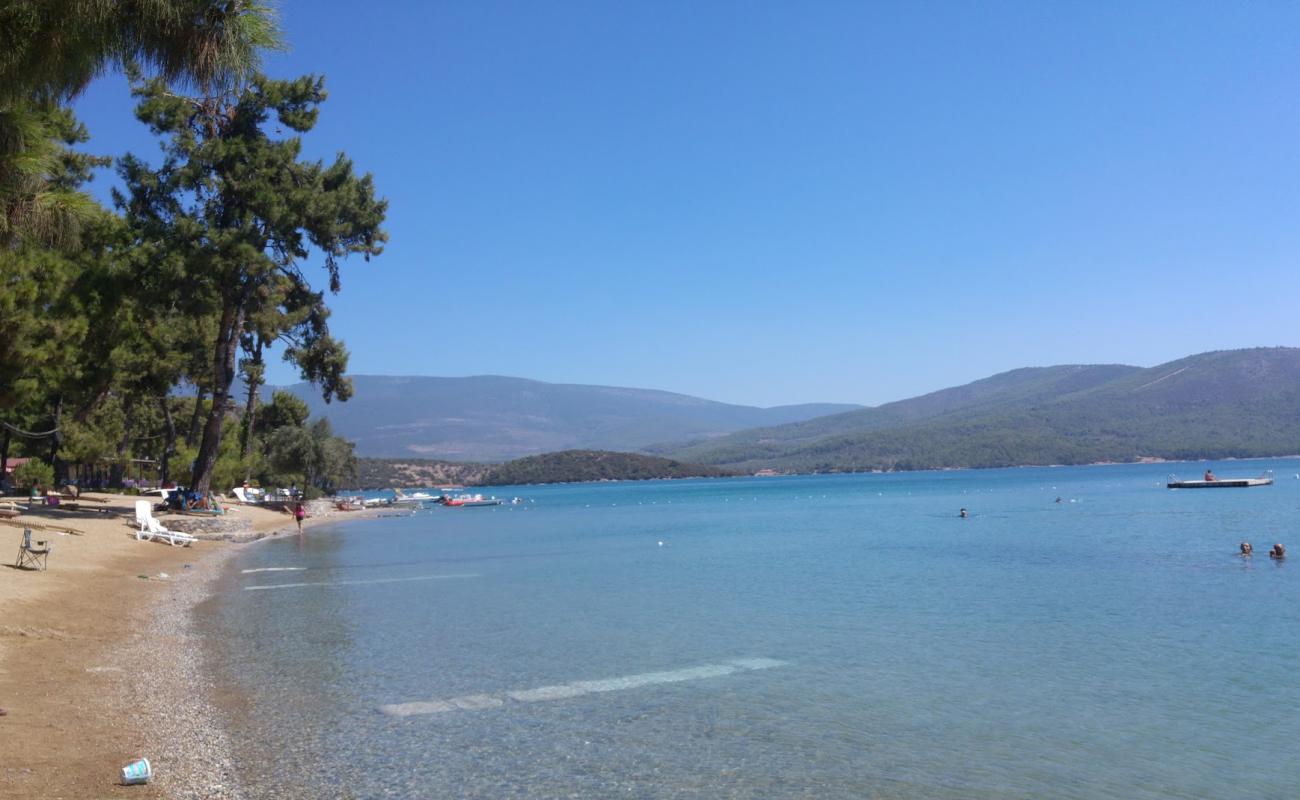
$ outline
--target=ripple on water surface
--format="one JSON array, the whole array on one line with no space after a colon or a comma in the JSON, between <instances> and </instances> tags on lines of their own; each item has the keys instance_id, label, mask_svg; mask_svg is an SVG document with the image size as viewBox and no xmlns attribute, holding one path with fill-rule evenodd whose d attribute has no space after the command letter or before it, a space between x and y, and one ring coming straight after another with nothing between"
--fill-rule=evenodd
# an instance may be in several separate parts
<instances>
[{"instance_id":1,"label":"ripple on water surface","mask_svg":"<svg viewBox=\"0 0 1300 800\"><path fill-rule=\"evenodd\" d=\"M470 797L1276 798L1296 796L1293 744L1300 736L1295 660L1300 633L1300 588L1293 565L1233 556L1238 541L1285 542L1300 502L1300 480L1261 489L1201 493L1161 489L1168 464L1106 467L608 484L504 490L534 502L494 509L439 509L399 519L361 521L247 549L206 617L210 663L231 703L240 763L253 796ZM1247 466L1297 473L1297 461Z\"/></svg>"}]
</instances>

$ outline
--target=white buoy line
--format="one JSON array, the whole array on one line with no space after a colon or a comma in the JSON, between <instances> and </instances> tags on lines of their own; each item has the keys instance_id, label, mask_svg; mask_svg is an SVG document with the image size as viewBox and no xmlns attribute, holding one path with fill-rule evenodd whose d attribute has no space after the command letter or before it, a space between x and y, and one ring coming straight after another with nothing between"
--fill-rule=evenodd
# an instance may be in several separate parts
<instances>
[{"instance_id":1,"label":"white buoy line","mask_svg":"<svg viewBox=\"0 0 1300 800\"><path fill-rule=\"evenodd\" d=\"M643 673L620 677L585 681L491 694L475 694L450 698L382 705L378 709L389 716L403 717L436 714L460 710L480 710L500 707L512 702L527 703L557 700L604 692L627 690L647 686L721 677L748 671L761 670L784 666L789 662L758 657L732 659L721 663L691 667L676 670Z\"/></svg>"},{"instance_id":2,"label":"white buoy line","mask_svg":"<svg viewBox=\"0 0 1300 800\"><path fill-rule=\"evenodd\" d=\"M466 573L462 574L444 574L391 578L384 578L292 583L253 585L242 587L246 591L325 586L360 585L453 579L470 578L480 577L478 573Z\"/></svg>"}]
</instances>

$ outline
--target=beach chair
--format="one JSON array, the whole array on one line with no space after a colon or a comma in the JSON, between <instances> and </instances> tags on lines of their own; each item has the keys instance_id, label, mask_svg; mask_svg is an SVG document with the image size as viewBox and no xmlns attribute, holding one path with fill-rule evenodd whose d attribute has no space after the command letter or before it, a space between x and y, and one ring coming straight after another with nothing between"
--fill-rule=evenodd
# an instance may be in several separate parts
<instances>
[{"instance_id":1,"label":"beach chair","mask_svg":"<svg viewBox=\"0 0 1300 800\"><path fill-rule=\"evenodd\" d=\"M32 541L32 530L25 527L17 559L15 563L15 568L34 568L42 571L47 568L48 555L53 547L45 540Z\"/></svg>"},{"instance_id":2,"label":"beach chair","mask_svg":"<svg viewBox=\"0 0 1300 800\"><path fill-rule=\"evenodd\" d=\"M197 541L197 537L184 533L170 530L163 526L152 514L152 504L146 500L138 500L135 505L136 513L136 520L140 527L136 534L137 540L165 541L174 546L188 546Z\"/></svg>"}]
</instances>

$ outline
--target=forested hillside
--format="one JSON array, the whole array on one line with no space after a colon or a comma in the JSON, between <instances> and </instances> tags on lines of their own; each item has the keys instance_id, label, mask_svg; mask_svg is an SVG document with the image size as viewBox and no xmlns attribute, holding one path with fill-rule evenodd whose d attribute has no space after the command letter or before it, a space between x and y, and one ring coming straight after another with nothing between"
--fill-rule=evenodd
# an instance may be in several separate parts
<instances>
[{"instance_id":1,"label":"forested hillside","mask_svg":"<svg viewBox=\"0 0 1300 800\"><path fill-rule=\"evenodd\" d=\"M358 458L355 482L350 487L360 489L421 488L449 485L473 485L480 482L489 469L489 465L467 462L450 462L425 459L398 459Z\"/></svg>"},{"instance_id":2,"label":"forested hillside","mask_svg":"<svg viewBox=\"0 0 1300 800\"><path fill-rule=\"evenodd\" d=\"M1123 367L1059 367L1011 372L964 387L895 404L887 421L874 409L760 431L748 431L713 442L670 450L675 457L746 470L765 468L798 471L988 467L1033 464L1068 464L1160 458L1173 459L1277 456L1300 453L1300 350L1291 347L1205 353L1147 369ZM944 403L945 396L962 402Z\"/></svg>"},{"instance_id":3,"label":"forested hillside","mask_svg":"<svg viewBox=\"0 0 1300 800\"><path fill-rule=\"evenodd\" d=\"M1022 368L956 387L944 389L918 397L784 425L755 428L686 446L676 443L660 444L646 449L651 452L711 463L728 460L734 455L740 460L752 460L767 455L778 456L797 443L810 443L836 435L857 434L865 431L894 428L958 413L969 415L1022 408L1101 385L1141 370L1136 367L1120 365L1064 365L1042 368Z\"/></svg>"},{"instance_id":4,"label":"forested hillside","mask_svg":"<svg viewBox=\"0 0 1300 800\"><path fill-rule=\"evenodd\" d=\"M496 465L448 462L414 459L360 459L358 488L373 489L426 487L450 484L465 485L513 485L611 480L636 480L699 477L718 477L735 473L719 468L685 463L670 459L623 452L572 450L527 457Z\"/></svg>"},{"instance_id":5,"label":"forested hillside","mask_svg":"<svg viewBox=\"0 0 1300 800\"><path fill-rule=\"evenodd\" d=\"M573 450L522 458L492 468L482 479L483 485L510 485L612 480L638 480L699 477L721 477L735 473L719 468L686 463L670 459L629 453L598 451Z\"/></svg>"}]
</instances>

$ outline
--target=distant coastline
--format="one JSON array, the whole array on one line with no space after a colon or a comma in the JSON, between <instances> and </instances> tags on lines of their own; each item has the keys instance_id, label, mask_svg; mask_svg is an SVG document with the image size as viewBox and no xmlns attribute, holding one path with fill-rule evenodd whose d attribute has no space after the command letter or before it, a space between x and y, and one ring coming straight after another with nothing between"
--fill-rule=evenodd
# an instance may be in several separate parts
<instances>
[{"instance_id":1,"label":"distant coastline","mask_svg":"<svg viewBox=\"0 0 1300 800\"><path fill-rule=\"evenodd\" d=\"M677 474L612 475L601 477L572 477L566 480L561 474L541 472L551 478L522 481L501 480L490 482L477 481L465 482L466 486L490 487L495 486L542 485L621 482L655 480L678 480L708 478L785 477L851 474L856 475L961 472L992 470L1090 467L1154 464L1203 464L1208 462L1229 463L1264 461L1286 459L1300 459L1300 453L1273 456L1227 457L1194 457L1183 459L1147 457L1129 461L1100 461L1072 464L1068 463L1040 464L1030 463L972 467L961 466L924 469L839 469L804 471L784 471L763 469L752 472L693 470L700 465L684 465L685 469ZM404 480L381 482L351 488L347 491L370 491L396 488L405 489L424 489L446 481L424 481L411 477ZM362 459L369 462L390 462L396 466L411 466L412 459ZM473 470L483 470L485 476L494 468L490 465L468 464L461 465ZM636 459L648 458L637 454L614 454ZM443 466L456 466L456 462L430 462ZM394 474L417 475L421 473L400 470Z\"/></svg>"},{"instance_id":2,"label":"distant coastline","mask_svg":"<svg viewBox=\"0 0 1300 800\"><path fill-rule=\"evenodd\" d=\"M499 464L462 463L411 459L360 459L358 467L359 489L418 488L454 483L466 486L497 486L706 477L728 477L745 474L737 471L637 453L588 450L568 450L530 456Z\"/></svg>"}]
</instances>

